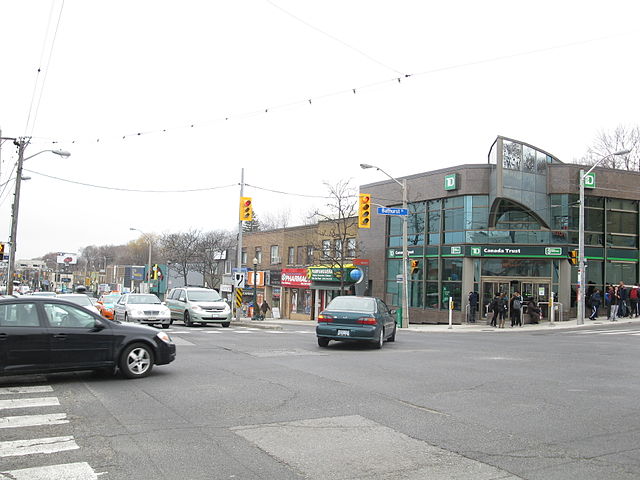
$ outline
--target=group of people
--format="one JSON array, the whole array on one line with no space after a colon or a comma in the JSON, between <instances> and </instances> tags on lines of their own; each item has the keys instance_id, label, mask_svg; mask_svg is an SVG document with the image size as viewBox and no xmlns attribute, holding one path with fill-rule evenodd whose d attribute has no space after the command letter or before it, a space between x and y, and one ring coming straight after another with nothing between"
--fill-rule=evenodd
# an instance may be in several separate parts
<instances>
[{"instance_id":1,"label":"group of people","mask_svg":"<svg viewBox=\"0 0 640 480\"><path fill-rule=\"evenodd\" d=\"M597 287L590 294L586 295L587 301L587 307L591 308L590 320L595 320L598 316L599 309L604 301L607 320L614 322L621 317L631 317L636 318L639 314L639 309L640 287L636 286L626 286L621 280L617 286L611 284L607 285L603 296L601 292Z\"/></svg>"},{"instance_id":2,"label":"group of people","mask_svg":"<svg viewBox=\"0 0 640 480\"><path fill-rule=\"evenodd\" d=\"M503 292L495 296L489 305L489 309L493 314L490 325L496 328L504 328L507 315L508 312L511 323L511 327L522 326L523 309L524 301L520 293L515 291L510 298ZM530 323L538 323L541 318L541 310L532 297L526 304L528 314ZM475 318L478 308L479 296L477 292L470 292L468 299L469 305L470 323L475 323Z\"/></svg>"}]
</instances>

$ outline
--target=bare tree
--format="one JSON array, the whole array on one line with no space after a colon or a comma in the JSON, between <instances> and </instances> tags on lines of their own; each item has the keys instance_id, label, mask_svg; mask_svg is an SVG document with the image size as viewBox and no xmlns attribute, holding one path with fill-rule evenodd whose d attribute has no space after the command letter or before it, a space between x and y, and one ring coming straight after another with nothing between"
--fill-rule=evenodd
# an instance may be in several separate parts
<instances>
[{"instance_id":1,"label":"bare tree","mask_svg":"<svg viewBox=\"0 0 640 480\"><path fill-rule=\"evenodd\" d=\"M290 222L291 213L290 209L284 209L272 213L268 213L263 215L260 221L260 230L263 231L284 228L288 227Z\"/></svg>"},{"instance_id":2,"label":"bare tree","mask_svg":"<svg viewBox=\"0 0 640 480\"><path fill-rule=\"evenodd\" d=\"M593 165L604 157L608 157L600 164L601 167L634 171L640 170L640 129L638 126L632 127L627 127L620 125L612 132L601 131L597 136L593 143L579 162L586 165ZM615 156L611 154L624 150L630 150L630 153L622 156Z\"/></svg>"},{"instance_id":3,"label":"bare tree","mask_svg":"<svg viewBox=\"0 0 640 480\"><path fill-rule=\"evenodd\" d=\"M201 235L198 246L198 253L200 257L203 276L205 283L212 288L218 288L221 283L223 270L221 270L229 250L235 241L235 238L230 232L219 230L204 233Z\"/></svg>"},{"instance_id":4,"label":"bare tree","mask_svg":"<svg viewBox=\"0 0 640 480\"><path fill-rule=\"evenodd\" d=\"M183 276L184 284L188 285L188 273L193 270L202 271L201 265L202 261L200 254L199 248L202 235L200 231L192 229L189 232L164 234L160 239L160 243L163 256L179 274Z\"/></svg>"},{"instance_id":5,"label":"bare tree","mask_svg":"<svg viewBox=\"0 0 640 480\"><path fill-rule=\"evenodd\" d=\"M358 221L357 216L357 192L348 181L340 181L334 185L324 183L328 190L329 198L322 211L318 210L314 211L314 217L318 219L318 237L320 241L320 245L314 245L314 250L319 253L318 258L319 262L331 268L338 269L340 281L340 294L344 293L344 280L345 266L357 253L357 246L355 242Z\"/></svg>"}]
</instances>

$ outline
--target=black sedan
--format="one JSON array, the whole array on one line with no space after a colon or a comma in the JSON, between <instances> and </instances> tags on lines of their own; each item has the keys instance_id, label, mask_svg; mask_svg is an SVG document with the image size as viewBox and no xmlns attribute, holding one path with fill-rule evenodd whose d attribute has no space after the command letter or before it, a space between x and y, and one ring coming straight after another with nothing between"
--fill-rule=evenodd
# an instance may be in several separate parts
<instances>
[{"instance_id":1,"label":"black sedan","mask_svg":"<svg viewBox=\"0 0 640 480\"><path fill-rule=\"evenodd\" d=\"M106 319L75 304L54 298L26 296L21 298L0 299L0 375L57 372L79 370L96 370L113 372L117 367L126 378L141 378L150 374L154 366L171 363L176 357L176 348L170 336L149 326L126 324Z\"/></svg>"},{"instance_id":2,"label":"black sedan","mask_svg":"<svg viewBox=\"0 0 640 480\"><path fill-rule=\"evenodd\" d=\"M385 340L391 342L395 341L396 331L396 324L394 318L395 310L390 310L382 300L374 297L338 296L333 299L326 308L319 314L316 329L317 340L320 347L327 347L330 340L347 341L362 341L371 342L377 348L381 348Z\"/></svg>"}]
</instances>

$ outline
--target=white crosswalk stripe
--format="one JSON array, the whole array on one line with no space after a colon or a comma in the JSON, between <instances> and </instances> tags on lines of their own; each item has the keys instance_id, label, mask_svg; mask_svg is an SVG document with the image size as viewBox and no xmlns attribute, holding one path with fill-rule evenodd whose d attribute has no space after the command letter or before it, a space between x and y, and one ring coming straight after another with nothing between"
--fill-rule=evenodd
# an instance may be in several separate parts
<instances>
[{"instance_id":1,"label":"white crosswalk stripe","mask_svg":"<svg viewBox=\"0 0 640 480\"><path fill-rule=\"evenodd\" d=\"M0 480L8 479L15 480L97 480L98 476L88 463L84 462L79 462L67 464L52 465L41 467L34 467L0 472Z\"/></svg>"},{"instance_id":2,"label":"white crosswalk stripe","mask_svg":"<svg viewBox=\"0 0 640 480\"><path fill-rule=\"evenodd\" d=\"M578 331L566 332L570 334L583 335L640 335L640 330L586 330L584 331Z\"/></svg>"},{"instance_id":3,"label":"white crosswalk stripe","mask_svg":"<svg viewBox=\"0 0 640 480\"><path fill-rule=\"evenodd\" d=\"M50 425L68 423L67 417L65 413L56 413L54 414L27 415L4 417L0 417L0 428L13 428L35 426Z\"/></svg>"},{"instance_id":4,"label":"white crosswalk stripe","mask_svg":"<svg viewBox=\"0 0 640 480\"><path fill-rule=\"evenodd\" d=\"M46 429L50 426L68 424L67 413L35 413L27 415L0 416L0 429L15 429L20 439L7 441L0 441L0 458L15 458L36 455L38 460L27 459L28 464L32 465L37 462L49 463L49 465L36 466L9 470L0 470L0 480L97 480L99 476L87 462L78 462L55 464L56 453L80 450L80 446L76 442L74 437L70 435L46 436ZM0 395L20 395L20 398L0 399L0 410L23 409L32 409L56 406L60 406L59 398L53 396L41 397L29 397L25 395L53 392L53 387L46 385L38 386L13 386L0 388ZM38 432L43 429L44 436L37 438L21 438L20 428L38 427Z\"/></svg>"}]
</instances>

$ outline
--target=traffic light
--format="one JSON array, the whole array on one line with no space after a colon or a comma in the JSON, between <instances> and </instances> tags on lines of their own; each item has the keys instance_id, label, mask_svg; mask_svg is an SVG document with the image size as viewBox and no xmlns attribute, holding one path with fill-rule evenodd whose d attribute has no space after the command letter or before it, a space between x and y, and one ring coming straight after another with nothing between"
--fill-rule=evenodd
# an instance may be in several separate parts
<instances>
[{"instance_id":1,"label":"traffic light","mask_svg":"<svg viewBox=\"0 0 640 480\"><path fill-rule=\"evenodd\" d=\"M241 197L240 202L240 221L252 221L253 215L252 205L252 201L251 197Z\"/></svg>"},{"instance_id":2,"label":"traffic light","mask_svg":"<svg viewBox=\"0 0 640 480\"><path fill-rule=\"evenodd\" d=\"M570 256L569 259L571 264L574 265L579 265L578 250L572 250L569 252Z\"/></svg>"},{"instance_id":3,"label":"traffic light","mask_svg":"<svg viewBox=\"0 0 640 480\"><path fill-rule=\"evenodd\" d=\"M159 269L158 264L154 264L152 267L151 272L151 279L156 280L158 279L158 273Z\"/></svg>"},{"instance_id":4,"label":"traffic light","mask_svg":"<svg viewBox=\"0 0 640 480\"><path fill-rule=\"evenodd\" d=\"M359 200L358 223L359 228L370 228L370 218L371 210L370 212L371 202L371 198L370 194L359 194Z\"/></svg>"},{"instance_id":5,"label":"traffic light","mask_svg":"<svg viewBox=\"0 0 640 480\"><path fill-rule=\"evenodd\" d=\"M412 259L411 262L411 273L412 275L417 273L419 269L419 261L417 260Z\"/></svg>"},{"instance_id":6,"label":"traffic light","mask_svg":"<svg viewBox=\"0 0 640 480\"><path fill-rule=\"evenodd\" d=\"M5 245L4 243L0 243L0 258L3 254L4 256L5 249Z\"/></svg>"}]
</instances>

